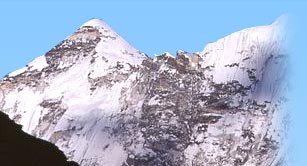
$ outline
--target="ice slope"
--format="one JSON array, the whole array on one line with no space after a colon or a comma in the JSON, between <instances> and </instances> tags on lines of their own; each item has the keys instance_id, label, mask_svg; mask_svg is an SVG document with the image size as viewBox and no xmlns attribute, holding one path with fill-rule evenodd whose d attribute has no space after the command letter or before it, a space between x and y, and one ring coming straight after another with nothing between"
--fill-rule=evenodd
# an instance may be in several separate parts
<instances>
[{"instance_id":1,"label":"ice slope","mask_svg":"<svg viewBox=\"0 0 307 166\"><path fill-rule=\"evenodd\" d=\"M74 33L45 54L37 58L24 68L11 73L0 81L0 108L16 122L23 125L23 130L37 137L50 141L59 147L70 158L83 166L98 165L116 166L127 165L261 165L265 166L283 162L284 156L281 145L285 137L285 117L283 104L286 100L283 92L288 88L284 80L287 69L287 53L285 49L285 37L283 31L283 22L281 18L271 25L250 28L234 33L206 46L202 52L190 54L180 50L176 56L165 53L152 59L132 47L101 20L93 19L84 24Z\"/></svg>"},{"instance_id":2,"label":"ice slope","mask_svg":"<svg viewBox=\"0 0 307 166\"><path fill-rule=\"evenodd\" d=\"M271 101L273 97L272 95L276 94L276 85L282 78L286 74L279 71L281 67L288 67L284 64L277 63L287 54L286 47L286 37L285 32L286 16L282 16L268 26L262 26L249 28L232 34L213 43L208 44L201 53L204 61L203 67L215 66L211 73L213 77L213 81L217 83L224 83L230 80L236 80L244 86L253 86L253 98L260 102ZM256 86L255 82L260 82Z\"/></svg>"},{"instance_id":3,"label":"ice slope","mask_svg":"<svg viewBox=\"0 0 307 166\"><path fill-rule=\"evenodd\" d=\"M112 125L112 120L109 125L104 122L104 117L112 116L120 111L119 100L121 96L121 89L129 87L132 81L136 79L136 74L129 75L126 82L116 84L110 88L104 87L100 89L100 93L92 92L90 80L98 79L109 75L112 77L114 73L110 70L115 70L119 65L123 65L122 73L141 63L146 56L132 47L108 26L100 20L93 19L81 26L80 29L57 46L54 50L64 49L63 55L54 54L60 60L56 67L50 62L58 59L50 59L49 65L47 61L49 55L44 55L37 58L26 67L10 74L4 80L4 86L7 84L5 80L9 80L13 77L22 77L22 79L31 79L31 72L34 71L40 75L37 79L38 85L31 87L21 85L6 95L5 100L1 98L1 105L3 110L10 115L11 118L23 125L23 130L36 136L53 142L63 150L67 152L72 153L73 157L69 155L70 158L81 163L87 162L82 160L94 158L97 154L103 156L103 162L109 165L119 165L115 162L121 162L120 158L124 148L117 144L99 129L104 126ZM78 130L81 125L83 130L73 134L69 144L65 140L64 136L60 139L53 137L59 137L62 131L74 129ZM69 52L75 49L79 50L84 44L92 43L99 38L99 40L92 49L78 55ZM111 144L111 151L102 151L107 144ZM97 145L95 142L103 139L103 144ZM111 160L113 156L118 158L115 160ZM47 122L42 122L46 118L48 118ZM60 71L57 73L48 71ZM29 82L31 85L31 80L24 80Z\"/></svg>"}]
</instances>

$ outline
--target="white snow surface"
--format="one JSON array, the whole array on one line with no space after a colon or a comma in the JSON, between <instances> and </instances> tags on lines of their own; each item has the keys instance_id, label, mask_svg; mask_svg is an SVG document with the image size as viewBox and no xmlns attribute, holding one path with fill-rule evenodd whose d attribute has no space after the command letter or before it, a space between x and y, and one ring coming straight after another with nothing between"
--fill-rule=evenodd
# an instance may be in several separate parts
<instances>
[{"instance_id":1,"label":"white snow surface","mask_svg":"<svg viewBox=\"0 0 307 166\"><path fill-rule=\"evenodd\" d=\"M30 63L29 63L28 67L29 65L30 70L36 70L40 71L44 68L48 66L48 64L47 64L45 56L39 56L39 57L35 59Z\"/></svg>"},{"instance_id":2,"label":"white snow surface","mask_svg":"<svg viewBox=\"0 0 307 166\"><path fill-rule=\"evenodd\" d=\"M19 69L8 74L9 78L10 77L16 76L25 72L28 68L26 67L22 67L24 68Z\"/></svg>"},{"instance_id":3,"label":"white snow surface","mask_svg":"<svg viewBox=\"0 0 307 166\"><path fill-rule=\"evenodd\" d=\"M111 130L116 127L123 103L131 103L130 107L136 111L141 110L143 102L142 95L134 93L135 96L127 101L123 101L123 94L133 93L131 88L139 77L138 73L132 72L132 68L141 65L146 56L134 48L102 21L98 19L92 19L80 27L96 27L103 36L101 40L90 55L82 59L77 60L74 65L64 72L58 74L54 77L49 77L44 80L44 84L36 88L25 87L21 84L20 89L11 90L5 86L0 86L0 106L13 119L23 125L24 131L55 143L69 158L78 162L83 166L89 166L95 164L110 166L120 166L125 162L128 156L123 146L117 137L111 134ZM236 80L244 86L253 86L255 92L246 96L259 102L271 101L272 103L276 102L274 97L278 95L276 91L278 82L285 74L278 71L282 66L276 64L279 55L286 54L283 43L282 26L283 21L279 19L271 25L245 29L234 33L213 43L208 44L200 54L203 59L202 68L213 66L212 70L207 73L212 76L215 83L226 83L232 80ZM219 130L213 125L208 128L209 133L214 138L204 140L205 135L199 135L196 140L202 142L200 149L193 144L184 151L188 160L192 160L199 150L207 150L207 154L214 161L217 149L213 142L219 141L214 137L226 132L233 132L235 137L239 137L238 131L245 121L240 113L222 117L224 121L219 121L216 126L223 124L229 127ZM40 123L40 119L47 115L52 117L53 112L40 105L44 101L61 101L60 108L65 110L58 120L55 115L53 120ZM37 58L26 67L9 74L9 77L14 77L26 71L41 70L49 66L44 55ZM95 34L74 34L66 39L69 41L84 41L95 38ZM101 79L101 81L118 80L98 87L95 91L91 91L91 85L88 79ZM255 131L259 133L266 124L261 118L255 124ZM259 80L259 84L254 84L249 77L249 71L256 72L255 77ZM149 101L148 105L159 105L158 99L154 96ZM59 68L68 67L67 63L63 61ZM160 71L169 70L166 65L162 65ZM145 153L145 149L135 148L140 153ZM121 69L114 70L118 64L122 65ZM139 148L143 140L139 140L140 144L134 146ZM95 57L95 62L91 62L91 57ZM167 56L174 58L171 54L166 53ZM121 77L127 73L127 78Z\"/></svg>"},{"instance_id":4,"label":"white snow surface","mask_svg":"<svg viewBox=\"0 0 307 166\"><path fill-rule=\"evenodd\" d=\"M43 92L27 87L18 92L18 90L7 92L4 103L2 108L9 114L10 118L14 119L23 126L24 131L55 143L69 158L78 162L82 165L91 165L94 163L103 163L110 166L122 165L128 156L121 145L116 138L111 136L109 131L105 132L116 125L116 118L112 119L106 118L115 115L119 112L121 107L120 103L121 94L124 88L131 87L131 83L138 77L134 74L129 75L126 81L115 83L110 87L103 86L99 88L93 93L90 88L89 78L94 79L113 74L111 70L119 64L123 65L122 73L130 72L132 66L140 65L146 56L132 47L106 24L102 21L97 19L92 19L79 28L85 28L88 26L97 28L102 35L102 39L96 46L95 51L91 53L91 56L75 61L74 65L70 67L68 71L60 73L55 77L49 77L44 80L47 85ZM60 119L56 119L56 124L49 122L45 124L39 124L42 117L52 113L48 109L41 107L40 102L49 101L61 101L61 108L66 109L63 115ZM48 66L44 55L37 58L25 67L10 74L9 77L16 76L27 71L37 70L39 71ZM95 38L97 34L89 33L75 33L67 38L67 40L64 44L74 41L84 42ZM73 127L81 131L70 135L68 143L64 139L54 140L57 134L70 131ZM67 61L63 60L57 68L63 69L69 67L69 58ZM2 94L6 93L1 86L1 104L4 99ZM91 64L90 57L95 57L95 62ZM43 130L47 129L42 135L39 129ZM14 110L14 106L21 109ZM136 103L136 108L140 103ZM16 119L21 114L20 118Z\"/></svg>"},{"instance_id":5,"label":"white snow surface","mask_svg":"<svg viewBox=\"0 0 307 166\"><path fill-rule=\"evenodd\" d=\"M88 26L90 26L102 28L111 29L103 20L94 18L95 19L92 19L83 24L81 27Z\"/></svg>"},{"instance_id":6,"label":"white snow surface","mask_svg":"<svg viewBox=\"0 0 307 166\"><path fill-rule=\"evenodd\" d=\"M281 65L274 63L278 61L279 57L287 54L286 47L286 37L284 32L285 28L285 16L279 18L273 23L271 25L248 28L238 32L236 32L221 39L216 42L208 44L201 53L203 60L202 68L213 66L213 70L209 74L213 76L213 81L216 83L225 83L231 80L239 81L239 83L245 86L249 86L254 84L249 75L249 72L254 73L254 75L260 83L254 88L255 90L253 99L262 102L267 101L271 101L272 95L276 94L275 90L277 89L276 84L284 77L285 73L280 73L280 68L286 67Z\"/></svg>"},{"instance_id":7,"label":"white snow surface","mask_svg":"<svg viewBox=\"0 0 307 166\"><path fill-rule=\"evenodd\" d=\"M98 44L95 50L99 53L98 54L108 55L106 58L109 60L114 61L112 62L123 61L132 64L138 64L142 62L142 61L145 57L146 56L134 48L125 40L115 32L114 31L114 30L101 20L97 19L93 19L80 26L82 27L86 26L90 26L97 27L101 33L102 33L105 38Z\"/></svg>"}]
</instances>

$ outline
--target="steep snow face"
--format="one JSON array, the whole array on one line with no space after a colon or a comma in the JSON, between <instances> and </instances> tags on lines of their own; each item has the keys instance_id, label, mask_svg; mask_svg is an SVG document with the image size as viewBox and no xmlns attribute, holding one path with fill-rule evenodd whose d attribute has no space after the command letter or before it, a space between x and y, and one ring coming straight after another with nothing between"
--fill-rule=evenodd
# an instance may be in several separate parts
<instances>
[{"instance_id":1,"label":"steep snow face","mask_svg":"<svg viewBox=\"0 0 307 166\"><path fill-rule=\"evenodd\" d=\"M234 33L206 46L203 52L190 54L179 50L176 57L166 53L150 59L132 47L101 20L93 19L84 24L74 33L44 55L39 57L25 67L10 74L0 81L0 108L16 122L23 125L23 130L35 136L52 142L65 152L68 157L84 166L101 165L114 166L135 165L263 165L261 166L284 164L284 153L282 147L286 134L285 129L287 117L283 104L287 101L283 93L287 88L287 83L284 81L287 69L287 53L283 44L285 39L280 20L268 26L250 28Z\"/></svg>"},{"instance_id":2,"label":"steep snow face","mask_svg":"<svg viewBox=\"0 0 307 166\"><path fill-rule=\"evenodd\" d=\"M244 86L251 86L254 90L252 98L260 102L270 101L277 92L275 88L277 88L276 84L279 84L280 80L287 74L279 71L286 71L286 69L280 69L288 66L282 63L281 63L286 55L286 37L284 32L285 26L285 17L281 17L270 25L250 28L237 32L217 41L217 42L208 44L201 53L204 61L202 64L203 67L211 67L211 74L215 83L225 83L230 80L236 80Z\"/></svg>"},{"instance_id":3,"label":"steep snow face","mask_svg":"<svg viewBox=\"0 0 307 166\"><path fill-rule=\"evenodd\" d=\"M38 137L51 141L64 150L71 159L75 160L84 165L96 162L111 165L119 165L126 157L123 146L115 142L116 141L101 129L113 126L116 120L111 120L107 118L117 114L121 109L120 101L122 97L123 90L132 86L131 83L139 76L133 71L147 57L132 47L108 26L100 20L94 19L86 23L82 26L72 35L44 55L37 58L26 67L10 74L1 81L1 107L3 111L9 114L12 119L23 125L23 130ZM103 147L108 145L111 150L105 151ZM116 157L113 161L112 157Z\"/></svg>"}]
</instances>

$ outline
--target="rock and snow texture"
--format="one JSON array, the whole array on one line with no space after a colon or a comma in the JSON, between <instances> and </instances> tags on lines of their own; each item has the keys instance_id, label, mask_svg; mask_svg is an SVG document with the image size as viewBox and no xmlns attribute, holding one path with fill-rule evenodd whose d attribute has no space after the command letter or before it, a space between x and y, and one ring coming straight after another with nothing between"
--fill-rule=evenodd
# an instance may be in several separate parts
<instances>
[{"instance_id":1,"label":"rock and snow texture","mask_svg":"<svg viewBox=\"0 0 307 166\"><path fill-rule=\"evenodd\" d=\"M286 137L287 115L283 105L287 100L283 92L287 91L287 84L284 80L287 72L287 53L284 47L284 38L282 20L267 26L250 28L234 33L206 46L202 52L198 53L177 52L176 58L167 52L152 59L132 47L101 20L93 19L83 25L73 34L44 55L39 57L25 67L4 77L0 82L0 108L16 122L22 125L25 132L54 143L71 159L83 166L101 165L106 166L154 166L173 165L200 166L204 165L217 166L223 165L272 166L285 164L283 146Z\"/></svg>"},{"instance_id":2,"label":"rock and snow texture","mask_svg":"<svg viewBox=\"0 0 307 166\"><path fill-rule=\"evenodd\" d=\"M78 164L74 162L68 162L66 157L63 152L62 152L53 144L47 141L41 140L23 132L20 125L13 122L7 115L0 111L0 147L1 153L0 157L1 165L6 166L35 166L39 165L48 166L78 166Z\"/></svg>"}]
</instances>

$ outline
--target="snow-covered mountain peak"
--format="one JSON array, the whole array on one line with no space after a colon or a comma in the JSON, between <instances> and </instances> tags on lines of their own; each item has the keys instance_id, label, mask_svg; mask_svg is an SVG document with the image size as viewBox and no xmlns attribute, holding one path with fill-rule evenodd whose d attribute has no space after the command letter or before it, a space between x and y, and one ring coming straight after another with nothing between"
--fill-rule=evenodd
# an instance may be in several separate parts
<instances>
[{"instance_id":1,"label":"snow-covered mountain peak","mask_svg":"<svg viewBox=\"0 0 307 166\"><path fill-rule=\"evenodd\" d=\"M288 14L284 14L280 16L271 24L277 26L282 27L286 26L287 23L289 19L289 15Z\"/></svg>"},{"instance_id":2,"label":"snow-covered mountain peak","mask_svg":"<svg viewBox=\"0 0 307 166\"><path fill-rule=\"evenodd\" d=\"M99 19L91 19L85 23L74 33L67 40L77 40L88 43L96 43L96 46L94 50L95 57L102 56L110 61L117 62L117 61L124 62L133 63L131 64L140 63L146 56L134 48L124 39L119 35L109 26L106 23Z\"/></svg>"},{"instance_id":3,"label":"snow-covered mountain peak","mask_svg":"<svg viewBox=\"0 0 307 166\"><path fill-rule=\"evenodd\" d=\"M94 19L87 22L69 37L25 67L0 80L0 109L21 125L26 132L56 144L69 158L78 162L81 166L104 165L108 166L157 165L235 165L257 165L261 166L274 165L283 161L284 153L281 149L285 136L284 127L286 119L282 113L286 99L281 92L287 87L283 81L287 70L287 57L282 45L283 35L280 30L279 23L251 28L236 32L206 46L203 52L197 53L177 52L175 57L166 52L151 59L135 49L101 20Z\"/></svg>"},{"instance_id":4,"label":"snow-covered mountain peak","mask_svg":"<svg viewBox=\"0 0 307 166\"><path fill-rule=\"evenodd\" d=\"M110 29L110 28L103 20L94 18L95 19L92 19L83 24L81 27L91 26L92 27L98 27L103 28Z\"/></svg>"},{"instance_id":5,"label":"snow-covered mountain peak","mask_svg":"<svg viewBox=\"0 0 307 166\"><path fill-rule=\"evenodd\" d=\"M230 44L234 45L237 44L244 45L249 44L248 42L251 41L252 43L249 43L251 44L259 43L264 45L268 43L262 43L265 42L278 42L283 39L284 36L286 35L284 31L283 31L287 23L288 17L288 15L283 15L279 17L270 25L259 26L248 28L235 32L220 39L216 42L212 43L210 43L204 47L204 49L202 53L206 53L206 49L208 49L213 45L217 43L222 40L229 40L228 44ZM240 46L239 48L235 48L238 49L242 49ZM236 38L240 36L242 38ZM277 44L281 44L283 43L279 43Z\"/></svg>"},{"instance_id":6,"label":"snow-covered mountain peak","mask_svg":"<svg viewBox=\"0 0 307 166\"><path fill-rule=\"evenodd\" d=\"M285 25L284 22L284 17L280 17L277 21L269 25L249 28L233 33L213 43L208 44L201 53L204 60L203 67L214 66L212 70L213 80L217 83L226 82L234 79L240 82L242 85L247 86L254 84L253 76L257 77L257 80L261 80L268 62L272 59L279 59L279 57L287 54L287 50L285 48L285 34L283 30ZM273 72L273 68L272 70L269 72ZM272 76L270 80L273 80ZM268 81L267 84L271 84Z\"/></svg>"},{"instance_id":7,"label":"snow-covered mountain peak","mask_svg":"<svg viewBox=\"0 0 307 166\"><path fill-rule=\"evenodd\" d=\"M126 41L101 20L97 19L92 19L85 23L67 38L54 47L45 54L35 59L26 66L7 75L4 79L9 79L16 76L21 79L27 78L28 80L32 75L37 79L51 78L51 75L55 77L59 74L64 73L68 73L74 69L84 69L74 76L78 77L84 74L87 78L87 73L92 78L103 75L107 69L118 65L119 63L132 66L141 64L143 60L148 57L134 48Z\"/></svg>"}]
</instances>

